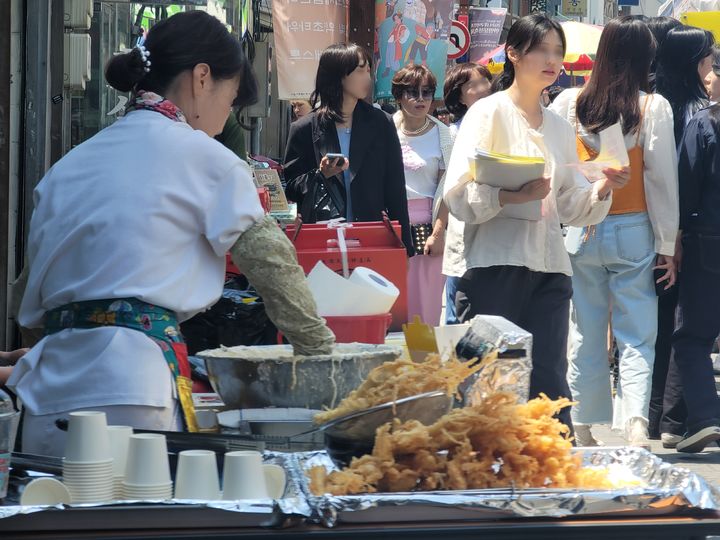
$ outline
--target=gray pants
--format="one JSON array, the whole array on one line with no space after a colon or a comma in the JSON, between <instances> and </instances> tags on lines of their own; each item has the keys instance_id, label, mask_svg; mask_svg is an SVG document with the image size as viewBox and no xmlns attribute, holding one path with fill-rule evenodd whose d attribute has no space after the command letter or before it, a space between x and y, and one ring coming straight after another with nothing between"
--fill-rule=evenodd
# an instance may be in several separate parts
<instances>
[{"instance_id":1,"label":"gray pants","mask_svg":"<svg viewBox=\"0 0 720 540\"><path fill-rule=\"evenodd\" d=\"M544 393L551 399L562 397L572 398L567 381L567 348L570 302L572 295L571 278L563 274L534 272L525 267L507 266L469 269L458 282L456 301L456 313L461 322L469 322L475 315L482 314L502 316L533 335L533 347L532 356L533 368L530 385L530 398L536 397L540 393ZM572 428L569 408L565 408L558 416L561 421Z\"/></svg>"}]
</instances>

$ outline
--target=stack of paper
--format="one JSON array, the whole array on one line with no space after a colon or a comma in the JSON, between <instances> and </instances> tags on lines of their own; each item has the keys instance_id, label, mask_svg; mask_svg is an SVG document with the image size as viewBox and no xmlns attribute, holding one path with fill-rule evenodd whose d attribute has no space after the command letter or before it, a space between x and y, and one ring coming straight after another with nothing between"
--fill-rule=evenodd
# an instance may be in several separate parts
<instances>
[{"instance_id":1,"label":"stack of paper","mask_svg":"<svg viewBox=\"0 0 720 540\"><path fill-rule=\"evenodd\" d=\"M629 165L629 157L626 147L622 130L620 123L617 123L599 132L600 148L598 155L591 161L570 164L570 166L577 169L586 176L589 181L593 182L605 178L605 176L602 171L607 168L620 169Z\"/></svg>"},{"instance_id":2,"label":"stack of paper","mask_svg":"<svg viewBox=\"0 0 720 540\"><path fill-rule=\"evenodd\" d=\"M545 169L545 160L540 157L514 156L477 149L469 161L471 176L479 183L501 188L510 191L517 191L528 182L542 177ZM540 220L542 215L542 201L538 200L522 204L509 204L503 207L498 216L509 218L532 220Z\"/></svg>"}]
</instances>

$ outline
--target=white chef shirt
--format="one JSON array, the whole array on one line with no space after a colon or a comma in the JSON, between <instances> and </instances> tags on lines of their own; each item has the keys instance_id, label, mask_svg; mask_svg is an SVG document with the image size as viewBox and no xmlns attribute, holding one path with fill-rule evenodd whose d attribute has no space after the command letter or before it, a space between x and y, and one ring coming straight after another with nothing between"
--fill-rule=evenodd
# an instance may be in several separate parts
<instances>
[{"instance_id":1,"label":"white chef shirt","mask_svg":"<svg viewBox=\"0 0 720 540\"><path fill-rule=\"evenodd\" d=\"M44 312L71 302L101 299L133 297L175 311L182 322L214 304L222 293L226 252L243 232L264 217L248 165L205 133L151 111L141 110L133 112L65 155L36 187L28 248L30 273L19 316L20 325L31 328L42 327ZM159 346L139 331L114 326L95 329L68 329L45 338L16 365L9 383L31 414L49 414L80 408L109 405L140 405L164 407L172 405L171 376Z\"/></svg>"},{"instance_id":2,"label":"white chef shirt","mask_svg":"<svg viewBox=\"0 0 720 540\"><path fill-rule=\"evenodd\" d=\"M463 119L455 143L445 181L444 198L452 214L464 224L464 258L444 257L443 274L461 277L468 269L501 265L522 266L534 271L572 275L569 257L564 246L560 223L582 226L598 223L604 219L611 204L611 195L603 200L598 199L597 189L567 164L578 162L574 131L568 122L555 113L543 108L543 122L539 130L532 129L505 91L498 92L473 104ZM536 221L500 217L499 188L471 181L463 188L453 189L471 178L468 159L478 149L520 156L543 157L545 161L545 174L551 178L552 193L543 201L541 219ZM450 227L445 245L453 246L459 243Z\"/></svg>"}]
</instances>

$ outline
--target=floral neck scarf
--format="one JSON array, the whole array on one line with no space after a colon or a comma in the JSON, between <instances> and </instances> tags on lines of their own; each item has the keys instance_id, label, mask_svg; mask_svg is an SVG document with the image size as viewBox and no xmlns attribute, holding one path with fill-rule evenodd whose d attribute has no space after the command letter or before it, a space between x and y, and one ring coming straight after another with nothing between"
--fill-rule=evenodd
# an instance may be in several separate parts
<instances>
[{"instance_id":1,"label":"floral neck scarf","mask_svg":"<svg viewBox=\"0 0 720 540\"><path fill-rule=\"evenodd\" d=\"M142 90L132 97L126 106L125 113L136 110L148 110L157 112L174 121L187 123L185 115L174 103L155 93Z\"/></svg>"}]
</instances>

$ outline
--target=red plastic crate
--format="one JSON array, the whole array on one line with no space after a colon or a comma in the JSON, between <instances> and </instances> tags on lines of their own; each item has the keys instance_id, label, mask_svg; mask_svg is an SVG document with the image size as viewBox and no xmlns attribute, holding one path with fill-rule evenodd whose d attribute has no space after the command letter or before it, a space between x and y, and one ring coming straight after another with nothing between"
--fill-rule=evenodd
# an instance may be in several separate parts
<instances>
[{"instance_id":1,"label":"red plastic crate","mask_svg":"<svg viewBox=\"0 0 720 540\"><path fill-rule=\"evenodd\" d=\"M384 344L388 330L392 322L392 315L388 312L387 314L368 316L352 316L324 317L328 327L332 330L335 335L337 343L349 343ZM284 343L283 337L282 333L278 332L278 344Z\"/></svg>"}]
</instances>

